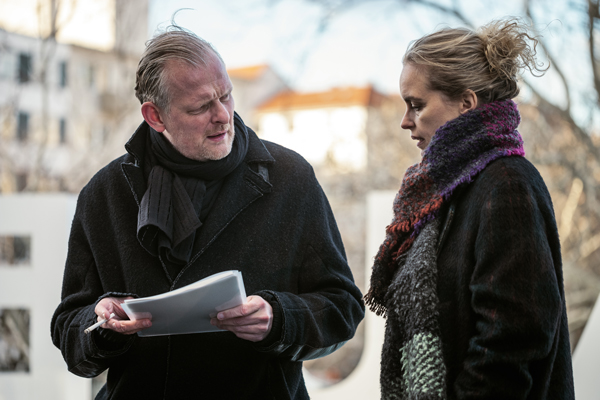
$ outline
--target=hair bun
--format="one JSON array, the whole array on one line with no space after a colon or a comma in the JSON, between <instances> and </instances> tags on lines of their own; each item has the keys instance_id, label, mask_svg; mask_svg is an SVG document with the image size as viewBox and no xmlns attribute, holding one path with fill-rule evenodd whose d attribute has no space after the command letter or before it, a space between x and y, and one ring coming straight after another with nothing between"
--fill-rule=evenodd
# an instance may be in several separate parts
<instances>
[{"instance_id":1,"label":"hair bun","mask_svg":"<svg viewBox=\"0 0 600 400\"><path fill-rule=\"evenodd\" d=\"M530 70L534 76L542 75L548 68L543 69L543 64L536 64L535 49L538 41L534 35L529 33L529 27L517 18L509 18L494 21L475 31L465 28L444 28L411 42L403 59L404 64L411 63L426 71L430 89L442 92L450 99L458 99L467 90L473 90L482 104L513 98L519 94L518 77L520 70L526 68Z\"/></svg>"},{"instance_id":2,"label":"hair bun","mask_svg":"<svg viewBox=\"0 0 600 400\"><path fill-rule=\"evenodd\" d=\"M526 68L535 76L541 76L549 67L543 68L543 63L536 63L536 48L539 41L534 34L530 33L531 29L528 25L524 23L518 18L510 18L501 20L493 21L479 29L478 34L483 42L485 56L489 64L490 73L506 80L516 81L520 71Z\"/></svg>"}]
</instances>

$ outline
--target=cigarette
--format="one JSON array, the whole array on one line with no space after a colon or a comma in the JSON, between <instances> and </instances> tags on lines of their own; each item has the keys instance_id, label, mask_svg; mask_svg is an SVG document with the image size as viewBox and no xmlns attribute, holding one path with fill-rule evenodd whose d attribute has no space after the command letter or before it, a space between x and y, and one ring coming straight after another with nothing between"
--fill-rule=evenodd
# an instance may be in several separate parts
<instances>
[{"instance_id":1,"label":"cigarette","mask_svg":"<svg viewBox=\"0 0 600 400\"><path fill-rule=\"evenodd\" d=\"M104 319L99 321L93 325L84 330L84 333L87 334L99 327L105 323L110 319L114 317L115 315L113 312L109 317L108 319Z\"/></svg>"}]
</instances>

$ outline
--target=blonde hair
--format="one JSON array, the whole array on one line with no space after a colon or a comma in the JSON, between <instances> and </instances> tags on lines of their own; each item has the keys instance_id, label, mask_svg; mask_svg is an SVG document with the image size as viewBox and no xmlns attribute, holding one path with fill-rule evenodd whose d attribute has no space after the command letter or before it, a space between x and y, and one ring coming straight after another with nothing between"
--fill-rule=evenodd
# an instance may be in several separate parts
<instances>
[{"instance_id":1,"label":"blonde hair","mask_svg":"<svg viewBox=\"0 0 600 400\"><path fill-rule=\"evenodd\" d=\"M149 40L146 44L146 48L138 64L136 75L135 93L141 104L147 101L152 102L161 109L168 113L170 104L170 93L168 89L166 65L169 60L179 60L194 66L207 66L211 56L215 56L222 62L222 58L210 43L199 37L192 32L176 25L171 25L162 33Z\"/></svg>"},{"instance_id":2,"label":"blonde hair","mask_svg":"<svg viewBox=\"0 0 600 400\"><path fill-rule=\"evenodd\" d=\"M519 93L518 80L518 73L526 68L535 76L541 76L549 67L543 68L543 64L536 63L536 47L538 43L537 37L531 33L528 26L515 17L493 21L475 31L464 28L446 28L425 36L411 43L403 59L404 64L409 63L424 67L428 77L430 89L442 92L451 99L456 99L468 89L473 90L481 103L515 98Z\"/></svg>"}]
</instances>

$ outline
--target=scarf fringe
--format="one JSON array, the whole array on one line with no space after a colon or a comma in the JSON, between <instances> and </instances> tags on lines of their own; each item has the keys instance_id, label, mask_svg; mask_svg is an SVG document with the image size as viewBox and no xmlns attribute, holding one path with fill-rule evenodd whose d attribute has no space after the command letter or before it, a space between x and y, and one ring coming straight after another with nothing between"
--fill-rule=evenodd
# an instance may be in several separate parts
<instances>
[{"instance_id":1,"label":"scarf fringe","mask_svg":"<svg viewBox=\"0 0 600 400\"><path fill-rule=\"evenodd\" d=\"M377 301L371 289L370 288L366 295L364 295L363 299L365 303L369 308L373 312L377 315L386 318L387 316L387 307Z\"/></svg>"}]
</instances>

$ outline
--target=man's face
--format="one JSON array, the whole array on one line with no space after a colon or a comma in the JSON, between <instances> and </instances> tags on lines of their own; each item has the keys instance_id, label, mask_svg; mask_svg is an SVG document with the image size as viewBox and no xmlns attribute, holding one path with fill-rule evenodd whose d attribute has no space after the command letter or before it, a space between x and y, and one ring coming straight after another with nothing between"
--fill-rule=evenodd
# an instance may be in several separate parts
<instances>
[{"instance_id":1,"label":"man's face","mask_svg":"<svg viewBox=\"0 0 600 400\"><path fill-rule=\"evenodd\" d=\"M175 60L168 61L165 68L166 78L166 84L170 94L170 113L160 112L165 127L163 134L180 153L186 157L199 161L218 160L224 158L230 153L235 134L233 121L234 115L234 101L231 94L233 87L223 64L216 56L212 55L206 67L202 66L196 67L183 61Z\"/></svg>"}]
</instances>

